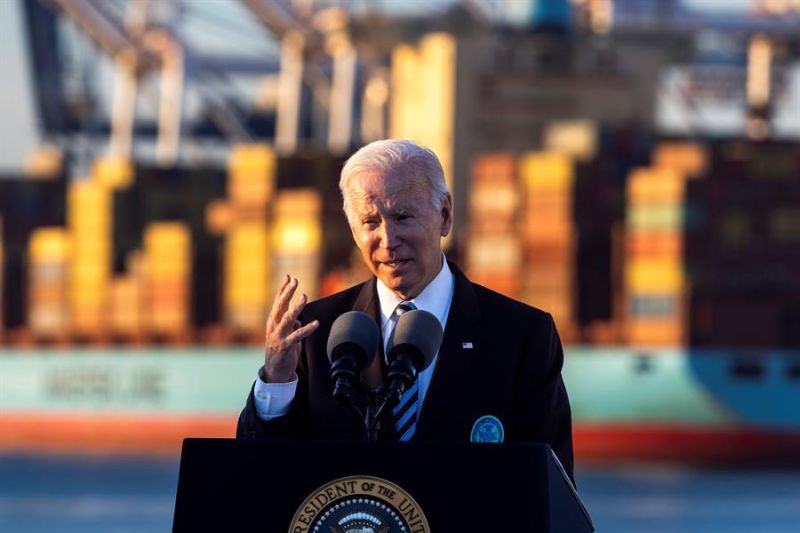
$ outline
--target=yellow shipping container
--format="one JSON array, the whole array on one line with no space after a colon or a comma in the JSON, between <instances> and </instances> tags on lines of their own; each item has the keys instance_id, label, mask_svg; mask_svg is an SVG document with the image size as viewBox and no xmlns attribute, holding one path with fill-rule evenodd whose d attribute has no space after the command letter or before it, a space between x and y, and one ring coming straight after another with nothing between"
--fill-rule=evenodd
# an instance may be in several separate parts
<instances>
[{"instance_id":1,"label":"yellow shipping container","mask_svg":"<svg viewBox=\"0 0 800 533\"><path fill-rule=\"evenodd\" d=\"M95 309L99 312L103 312L106 302L106 296L105 292L107 287L71 285L68 289L67 293L69 298L71 312L78 308L85 309L90 308Z\"/></svg>"},{"instance_id":2,"label":"yellow shipping container","mask_svg":"<svg viewBox=\"0 0 800 533\"><path fill-rule=\"evenodd\" d=\"M305 218L307 219L283 219L276 221L273 230L273 236L276 254L315 254L319 252L321 241L321 228L318 219Z\"/></svg>"},{"instance_id":3,"label":"yellow shipping container","mask_svg":"<svg viewBox=\"0 0 800 533\"><path fill-rule=\"evenodd\" d=\"M318 295L321 246L322 242L322 229L320 221L321 198L318 192L312 189L283 190L277 197L275 207L276 217L272 232L273 258L273 271L278 278L289 272L298 278L305 288L301 289L311 297ZM278 280L271 280L271 286L275 285Z\"/></svg>"},{"instance_id":4,"label":"yellow shipping container","mask_svg":"<svg viewBox=\"0 0 800 533\"><path fill-rule=\"evenodd\" d=\"M91 172L92 176L95 180L109 189L124 189L129 187L133 182L133 167L130 161L126 158L108 155L97 158L93 163Z\"/></svg>"},{"instance_id":5,"label":"yellow shipping container","mask_svg":"<svg viewBox=\"0 0 800 533\"><path fill-rule=\"evenodd\" d=\"M191 270L191 235L187 224L179 222L158 222L149 224L145 229L143 241L144 245L144 254L148 278L152 280L160 280L164 279L175 280L188 280Z\"/></svg>"},{"instance_id":6,"label":"yellow shipping container","mask_svg":"<svg viewBox=\"0 0 800 533\"><path fill-rule=\"evenodd\" d=\"M270 278L269 251L269 232L266 224L255 222L244 222L235 225L228 233L225 244L224 296L226 319L230 325L242 329L259 329L264 326L261 318L269 303L270 288L267 283Z\"/></svg>"},{"instance_id":7,"label":"yellow shipping container","mask_svg":"<svg viewBox=\"0 0 800 533\"><path fill-rule=\"evenodd\" d=\"M625 272L626 289L629 296L639 292L645 293L652 292L666 293L682 291L685 287L685 282L682 262L676 259L675 261L639 259L637 260L630 260L626 263Z\"/></svg>"},{"instance_id":8,"label":"yellow shipping container","mask_svg":"<svg viewBox=\"0 0 800 533\"><path fill-rule=\"evenodd\" d=\"M182 333L188 328L189 308L189 287L191 272L191 234L187 224L180 222L156 222L148 225L143 236L144 251L143 255L145 279L144 289L145 313L145 322L148 331L158 334L175 335Z\"/></svg>"},{"instance_id":9,"label":"yellow shipping container","mask_svg":"<svg viewBox=\"0 0 800 533\"><path fill-rule=\"evenodd\" d=\"M321 196L316 190L305 188L284 190L277 197L275 205L275 225L272 232L273 245L277 254L297 254L318 253L321 245L322 231L320 222L321 204Z\"/></svg>"},{"instance_id":10,"label":"yellow shipping container","mask_svg":"<svg viewBox=\"0 0 800 533\"><path fill-rule=\"evenodd\" d=\"M96 179L86 179L70 183L67 193L67 219L70 238L70 257L67 294L70 306L71 324L78 333L96 335L102 334L107 312L108 296L107 292L111 273L111 199L109 189Z\"/></svg>"},{"instance_id":11,"label":"yellow shipping container","mask_svg":"<svg viewBox=\"0 0 800 533\"><path fill-rule=\"evenodd\" d=\"M652 203L663 204L669 203L682 204L685 192L685 177L675 169L667 167L647 167L633 170L628 178L627 193L629 205L648 204Z\"/></svg>"},{"instance_id":12,"label":"yellow shipping container","mask_svg":"<svg viewBox=\"0 0 800 533\"><path fill-rule=\"evenodd\" d=\"M111 256L111 251L112 245L109 239L82 236L73 232L70 236L70 245L71 257L73 261L87 263L95 262L100 263L108 261Z\"/></svg>"},{"instance_id":13,"label":"yellow shipping container","mask_svg":"<svg viewBox=\"0 0 800 533\"><path fill-rule=\"evenodd\" d=\"M68 224L71 226L77 221L83 221L95 219L100 220L110 220L111 212L110 213L111 201L108 189L100 183L91 179L83 179L85 180L71 182L68 188L67 195Z\"/></svg>"},{"instance_id":14,"label":"yellow shipping container","mask_svg":"<svg viewBox=\"0 0 800 533\"><path fill-rule=\"evenodd\" d=\"M64 262L69 259L70 249L70 238L65 228L61 227L43 227L35 229L31 233L29 243L29 256L31 261L35 263L44 262Z\"/></svg>"},{"instance_id":15,"label":"yellow shipping container","mask_svg":"<svg viewBox=\"0 0 800 533\"><path fill-rule=\"evenodd\" d=\"M89 261L85 260L79 261L73 260L68 270L69 279L71 283L91 285L100 285L105 284L109 276L107 266L97 261Z\"/></svg>"},{"instance_id":16,"label":"yellow shipping container","mask_svg":"<svg viewBox=\"0 0 800 533\"><path fill-rule=\"evenodd\" d=\"M574 171L572 162L566 154L554 151L540 151L538 152L529 152L522 156L519 164L520 178L524 186L533 192L540 189L548 189L571 190L574 178Z\"/></svg>"},{"instance_id":17,"label":"yellow shipping container","mask_svg":"<svg viewBox=\"0 0 800 533\"><path fill-rule=\"evenodd\" d=\"M228 165L229 175L229 198L233 204L247 206L267 206L272 196L276 179L276 157L272 149L267 144L253 143L236 144L231 152Z\"/></svg>"}]
</instances>

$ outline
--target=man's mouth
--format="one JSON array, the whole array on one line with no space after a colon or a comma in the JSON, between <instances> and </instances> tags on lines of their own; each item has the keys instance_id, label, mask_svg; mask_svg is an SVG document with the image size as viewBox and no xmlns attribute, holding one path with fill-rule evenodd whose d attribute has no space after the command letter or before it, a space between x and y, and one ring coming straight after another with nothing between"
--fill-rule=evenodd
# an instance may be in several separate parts
<instances>
[{"instance_id":1,"label":"man's mouth","mask_svg":"<svg viewBox=\"0 0 800 533\"><path fill-rule=\"evenodd\" d=\"M403 259L397 259L395 260L387 261L383 261L380 263L390 268L396 268L407 262L407 260Z\"/></svg>"}]
</instances>

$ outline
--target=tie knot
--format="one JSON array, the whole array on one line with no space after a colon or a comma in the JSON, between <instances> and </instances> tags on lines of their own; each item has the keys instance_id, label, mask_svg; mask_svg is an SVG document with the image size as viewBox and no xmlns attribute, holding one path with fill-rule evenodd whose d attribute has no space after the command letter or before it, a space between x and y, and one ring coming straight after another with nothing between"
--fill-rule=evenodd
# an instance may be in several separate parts
<instances>
[{"instance_id":1,"label":"tie knot","mask_svg":"<svg viewBox=\"0 0 800 533\"><path fill-rule=\"evenodd\" d=\"M413 302L407 301L403 301L396 307L395 311L395 315L398 317L407 312L413 310L418 309Z\"/></svg>"}]
</instances>

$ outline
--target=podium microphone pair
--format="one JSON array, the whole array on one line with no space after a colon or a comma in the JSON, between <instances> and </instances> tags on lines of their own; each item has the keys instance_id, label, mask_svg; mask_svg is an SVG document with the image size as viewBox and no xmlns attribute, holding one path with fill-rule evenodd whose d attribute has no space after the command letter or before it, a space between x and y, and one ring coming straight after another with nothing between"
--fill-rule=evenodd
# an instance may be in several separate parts
<instances>
[{"instance_id":1,"label":"podium microphone pair","mask_svg":"<svg viewBox=\"0 0 800 533\"><path fill-rule=\"evenodd\" d=\"M399 316L386 350L386 370L384 405L391 408L399 402L403 394L413 383L419 373L429 366L437 352L442 341L443 331L438 319L431 313L418 309L409 311ZM332 326L327 345L328 356L331 363L331 377L334 384L333 396L338 400L352 404L350 393L353 387L360 383L360 374L373 363L381 337L377 324L368 314L357 311L350 311L337 318Z\"/></svg>"}]
</instances>

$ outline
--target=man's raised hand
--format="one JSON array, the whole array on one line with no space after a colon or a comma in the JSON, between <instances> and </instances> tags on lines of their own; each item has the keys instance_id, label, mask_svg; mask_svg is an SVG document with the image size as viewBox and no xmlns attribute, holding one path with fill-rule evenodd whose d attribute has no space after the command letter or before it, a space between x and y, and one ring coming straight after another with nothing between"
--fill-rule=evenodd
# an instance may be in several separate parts
<instances>
[{"instance_id":1,"label":"man's raised hand","mask_svg":"<svg viewBox=\"0 0 800 533\"><path fill-rule=\"evenodd\" d=\"M298 283L297 279L286 274L280 286L267 319L265 335L265 350L264 377L267 382L287 382L293 379L301 350L301 342L318 328L319 322L315 320L305 325L300 324L298 317L307 302L307 296L303 293L297 301L292 302Z\"/></svg>"}]
</instances>

